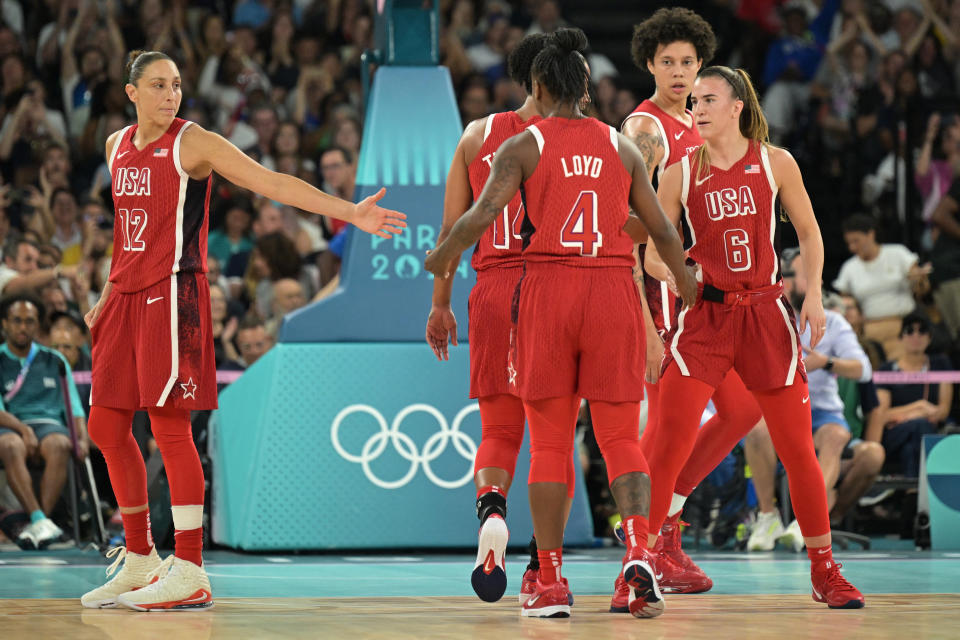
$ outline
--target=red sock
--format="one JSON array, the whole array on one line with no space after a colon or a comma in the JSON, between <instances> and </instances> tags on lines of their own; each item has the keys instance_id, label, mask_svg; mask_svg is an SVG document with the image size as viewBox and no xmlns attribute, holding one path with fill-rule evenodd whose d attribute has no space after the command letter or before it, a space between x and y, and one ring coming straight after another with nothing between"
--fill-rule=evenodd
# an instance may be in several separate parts
<instances>
[{"instance_id":1,"label":"red sock","mask_svg":"<svg viewBox=\"0 0 960 640\"><path fill-rule=\"evenodd\" d=\"M556 549L548 550L538 549L538 557L540 565L539 581L545 585L549 585L559 581L561 577L562 553L562 547Z\"/></svg>"},{"instance_id":2,"label":"red sock","mask_svg":"<svg viewBox=\"0 0 960 640\"><path fill-rule=\"evenodd\" d=\"M807 547L807 553L812 565L813 569L825 569L830 567L833 563L832 550L831 546L824 546L826 547L814 548Z\"/></svg>"},{"instance_id":3,"label":"red sock","mask_svg":"<svg viewBox=\"0 0 960 640\"><path fill-rule=\"evenodd\" d=\"M176 557L193 563L202 567L202 549L203 545L202 534L202 527L185 530L175 530L175 555Z\"/></svg>"},{"instance_id":4,"label":"red sock","mask_svg":"<svg viewBox=\"0 0 960 640\"><path fill-rule=\"evenodd\" d=\"M638 547L642 549L647 547L647 538L649 530L649 523L648 518L638 515L628 516L622 519L622 526L625 536L628 553L634 548Z\"/></svg>"},{"instance_id":5,"label":"red sock","mask_svg":"<svg viewBox=\"0 0 960 640\"><path fill-rule=\"evenodd\" d=\"M478 499L485 494L489 493L493 493L497 494L506 498L506 491L502 488L498 486L494 485L486 485L481 487L477 491L477 497Z\"/></svg>"},{"instance_id":6,"label":"red sock","mask_svg":"<svg viewBox=\"0 0 960 640\"><path fill-rule=\"evenodd\" d=\"M125 544L128 551L140 555L148 555L153 546L153 542L150 529L149 509L145 509L135 513L121 513L124 528L125 540Z\"/></svg>"}]
</instances>

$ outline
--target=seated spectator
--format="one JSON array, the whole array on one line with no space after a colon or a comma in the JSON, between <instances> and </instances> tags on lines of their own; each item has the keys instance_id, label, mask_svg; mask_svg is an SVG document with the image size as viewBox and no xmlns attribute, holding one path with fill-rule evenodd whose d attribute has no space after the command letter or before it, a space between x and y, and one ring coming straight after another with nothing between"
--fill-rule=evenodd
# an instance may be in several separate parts
<instances>
[{"instance_id":1,"label":"seated spectator","mask_svg":"<svg viewBox=\"0 0 960 640\"><path fill-rule=\"evenodd\" d=\"M827 491L828 509L833 509L843 493L843 505L848 509L871 486L883 463L883 449L879 443L852 439L851 429L844 415L844 404L838 392L838 376L867 383L872 377L872 368L851 327L839 313L827 310L825 334L815 348L810 347L810 325L801 336L805 367L808 374L809 397L814 443ZM771 550L782 530L779 514L773 506L775 469L776 461L773 444L762 420L745 441L746 460L752 469L760 510L758 521L748 543L748 550ZM795 310L802 309L807 287L802 257L797 253L791 255L783 278L786 292ZM802 547L799 525L795 519L785 531L794 541L795 551ZM853 452L852 462L838 487L844 450L849 447ZM838 519L843 516L841 512L833 515Z\"/></svg>"},{"instance_id":2,"label":"seated spectator","mask_svg":"<svg viewBox=\"0 0 960 640\"><path fill-rule=\"evenodd\" d=\"M355 156L343 147L333 146L324 151L320 157L320 169L323 182L322 189L327 193L349 201L353 201L355 188L356 172ZM331 237L347 226L346 222L324 216L323 219L330 232Z\"/></svg>"},{"instance_id":3,"label":"seated spectator","mask_svg":"<svg viewBox=\"0 0 960 640\"><path fill-rule=\"evenodd\" d=\"M49 347L59 352L67 361L73 372L84 371L88 372L92 370L92 360L90 354L85 350L86 342L84 335L74 324L72 320L66 320L56 324L49 332ZM78 397L85 415L89 413L90 383L77 384ZM60 316L66 317L67 313Z\"/></svg>"},{"instance_id":4,"label":"seated spectator","mask_svg":"<svg viewBox=\"0 0 960 640\"><path fill-rule=\"evenodd\" d=\"M76 274L76 267L63 267L57 264L54 268L38 268L39 250L37 244L22 238L11 238L4 249L4 258L3 263L0 267L0 295L12 295L26 293L34 294L42 287L57 280L61 275L72 277Z\"/></svg>"},{"instance_id":5,"label":"seated spectator","mask_svg":"<svg viewBox=\"0 0 960 640\"><path fill-rule=\"evenodd\" d=\"M840 296L841 306L833 310L842 314L857 336L860 345L869 358L872 368L876 370L887 360L882 344L863 335L864 322L862 310L855 297L845 294Z\"/></svg>"},{"instance_id":6,"label":"seated spectator","mask_svg":"<svg viewBox=\"0 0 960 640\"><path fill-rule=\"evenodd\" d=\"M243 200L237 200L229 205L225 214L223 228L214 229L208 235L208 253L218 259L221 265L229 263L232 256L239 253L249 252L253 247L253 242L250 236L252 217L252 210L249 203Z\"/></svg>"},{"instance_id":7,"label":"seated spectator","mask_svg":"<svg viewBox=\"0 0 960 640\"><path fill-rule=\"evenodd\" d=\"M304 306L307 300L300 282L290 278L283 278L273 283L273 295L272 312L265 325L268 332L275 340L281 323L285 315Z\"/></svg>"},{"instance_id":8,"label":"seated spectator","mask_svg":"<svg viewBox=\"0 0 960 640\"><path fill-rule=\"evenodd\" d=\"M248 315L240 323L237 329L236 340L239 351L238 362L245 367L251 366L273 346L274 340L267 332L262 320L252 315Z\"/></svg>"},{"instance_id":9,"label":"seated spectator","mask_svg":"<svg viewBox=\"0 0 960 640\"><path fill-rule=\"evenodd\" d=\"M0 314L6 341L0 349L0 385L5 393L0 406L0 458L5 468L8 484L23 507L30 514L31 524L25 528L17 542L23 548L44 548L61 537L63 532L48 516L56 505L66 481L67 462L73 448L66 425L60 371L66 372L80 455L86 457L89 447L82 406L67 363L60 353L34 342L43 312L42 305L26 296L8 296L0 304ZM44 469L40 484L40 498L36 495L27 465L28 460L44 461Z\"/></svg>"},{"instance_id":10,"label":"seated spectator","mask_svg":"<svg viewBox=\"0 0 960 640\"><path fill-rule=\"evenodd\" d=\"M919 474L920 451L923 435L936 433L951 412L953 385L945 382L916 384L879 384L877 392L885 426L882 442L890 465L906 476L916 478ZM951 370L952 366L948 358L941 354L928 355L926 352L930 344L931 323L921 314L910 314L903 318L900 339L902 346L899 357L886 363L881 367L881 371L921 372Z\"/></svg>"},{"instance_id":11,"label":"seated spectator","mask_svg":"<svg viewBox=\"0 0 960 640\"><path fill-rule=\"evenodd\" d=\"M932 270L930 277L931 283L934 287L933 296L943 320L949 330L954 341L960 340L960 213L960 180L954 180L948 192L942 197L932 215L932 219L937 232L931 256Z\"/></svg>"},{"instance_id":12,"label":"seated spectator","mask_svg":"<svg viewBox=\"0 0 960 640\"><path fill-rule=\"evenodd\" d=\"M901 342L898 338L902 318L915 309L914 294L923 294L929 286L927 277L930 265L918 266L918 256L901 244L878 244L876 237L876 222L870 215L856 214L846 219L843 224L843 235L849 250L854 255L843 264L833 285L839 292L854 295L863 311L864 319L864 336L882 343L888 358L895 359L900 355Z\"/></svg>"}]
</instances>

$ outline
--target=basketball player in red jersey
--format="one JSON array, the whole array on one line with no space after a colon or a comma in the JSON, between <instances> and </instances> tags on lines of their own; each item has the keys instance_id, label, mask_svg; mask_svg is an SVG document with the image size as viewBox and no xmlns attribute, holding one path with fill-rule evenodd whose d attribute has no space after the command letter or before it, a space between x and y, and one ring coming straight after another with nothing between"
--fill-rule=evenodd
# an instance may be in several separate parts
<instances>
[{"instance_id":1,"label":"basketball player in red jersey","mask_svg":"<svg viewBox=\"0 0 960 640\"><path fill-rule=\"evenodd\" d=\"M622 130L639 148L655 185L665 169L679 161L703 142L692 114L686 107L697 73L704 62L710 62L717 44L711 26L693 11L683 8L662 8L635 28L631 50L636 65L647 70L655 77L656 89L652 97L644 101L623 121ZM685 500L695 485L675 488L668 518L664 521L659 537L651 530L650 544L655 556L662 590L674 593L698 593L712 589L712 581L682 549L680 516ZM647 319L647 426L656 421L660 414L657 382L664 352L663 340L675 328L680 309L675 295L662 282L643 271L642 284L651 317ZM717 412L701 430L707 442L716 441L711 435L719 431L749 429L760 419L760 410L736 374L732 373L717 389L713 399ZM610 610L614 612L627 612L627 594L622 579L618 578ZM647 427L640 444L649 460L653 430ZM702 446L695 449L693 464L700 468L699 455L703 450ZM644 245L640 245L639 258L644 258Z\"/></svg>"},{"instance_id":2,"label":"basketball player in red jersey","mask_svg":"<svg viewBox=\"0 0 960 640\"><path fill-rule=\"evenodd\" d=\"M639 618L662 614L663 604L646 547L649 477L637 435L644 366L644 341L639 297L632 279L633 239L626 231L630 206L637 212L673 273L686 303L695 300L695 285L686 267L678 235L660 210L636 147L613 129L581 114L579 104L587 79L582 54L587 40L579 29L562 29L554 33L533 64L533 96L544 119L500 145L482 195L427 260L426 268L441 278L453 271L460 253L479 239L522 185L527 209L524 224L524 274L514 300L515 328L508 374L523 402L531 433L530 503L541 566L535 591L523 604L522 615L537 617L569 617L569 593L561 576L567 461L571 455L579 397L590 400L597 439L607 464L611 490L624 517L627 546L622 572L630 589L629 610Z\"/></svg>"},{"instance_id":3,"label":"basketball player in red jersey","mask_svg":"<svg viewBox=\"0 0 960 640\"><path fill-rule=\"evenodd\" d=\"M470 321L471 398L478 398L482 425L482 434L475 461L475 483L477 490L477 515L481 523L477 556L471 579L473 589L481 599L490 602L500 600L506 588L505 553L508 540L506 518L506 497L512 482L516 461L523 439L525 418L521 400L512 394L506 369L509 354L510 302L522 272L520 224L523 218L521 195L517 193L476 245L471 261L478 277L469 299ZM468 124L456 150L446 182L443 223L437 242L442 242L449 234L452 227L479 195L488 178L495 153L501 143L541 119L531 96L530 67L548 38L543 34L532 34L521 40L508 58L508 69L512 79L525 87L528 95L523 105L515 111L493 114ZM439 360L449 359L448 343L457 344L457 323L450 304L453 279L435 278L432 309L427 320L426 339ZM522 603L532 591L538 567L535 542L531 541L531 561L525 573L520 595ZM572 499L574 486L573 457L569 463L568 497Z\"/></svg>"},{"instance_id":4,"label":"basketball player in red jersey","mask_svg":"<svg viewBox=\"0 0 960 640\"><path fill-rule=\"evenodd\" d=\"M355 205L327 195L296 178L272 172L250 159L222 137L176 117L182 98L179 71L171 59L161 52L134 52L128 58L126 94L136 106L137 123L111 135L106 142L106 155L111 172L116 216L113 259L110 276L97 305L85 316L93 337L93 368L89 433L104 454L124 523L127 544L108 553L117 557L108 575L124 560L123 568L110 582L82 596L82 605L93 608L124 606L139 610L174 610L208 608L214 603L202 562L203 473L192 437L189 411L217 408L209 291L206 276L207 220L212 171L239 185L290 205L348 221L364 230L385 237L402 231L404 215L377 207L383 191ZM134 411L141 407L149 411L153 433L162 454L170 486L176 544L174 554L162 562L151 541L144 460L130 430Z\"/></svg>"},{"instance_id":5,"label":"basketball player in red jersey","mask_svg":"<svg viewBox=\"0 0 960 640\"><path fill-rule=\"evenodd\" d=\"M691 234L690 256L701 267L702 297L695 306L680 313L675 331L668 338L660 393L661 417L654 427L650 464L653 486L650 525L655 528L664 520L677 475L691 451L702 411L719 385L735 370L758 402L789 479L791 496L810 557L814 599L836 609L864 607L864 596L844 578L832 556L830 528L825 491L812 440L806 378L796 321L783 291L777 250L775 201L778 195L796 229L809 283L822 281L823 242L797 163L787 151L768 144L768 127L749 78L745 72L717 66L702 71L692 93L693 113L705 144L663 173L658 196L672 222L678 223L682 212ZM810 322L812 346L821 339L826 324L818 289L813 287L799 314L800 331ZM656 248L651 250L651 262L656 260Z\"/></svg>"}]
</instances>

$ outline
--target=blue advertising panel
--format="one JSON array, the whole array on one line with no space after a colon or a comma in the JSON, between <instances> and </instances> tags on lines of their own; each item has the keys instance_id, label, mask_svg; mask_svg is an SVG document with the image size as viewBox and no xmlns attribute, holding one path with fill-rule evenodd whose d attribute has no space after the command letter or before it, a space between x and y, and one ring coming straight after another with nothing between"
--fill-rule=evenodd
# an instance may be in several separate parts
<instances>
[{"instance_id":1,"label":"blue advertising panel","mask_svg":"<svg viewBox=\"0 0 960 640\"><path fill-rule=\"evenodd\" d=\"M477 525L472 463L480 437L479 408L468 396L468 349L453 348L450 361L440 363L420 344L374 344L280 344L262 358L247 373L221 393L221 408L212 419L210 456L213 462L213 539L219 543L247 550L434 547L459 547L476 545ZM513 492L509 493L507 521L514 544L526 544L532 532L525 482L530 465L526 440L518 461ZM592 544L592 525L579 466L577 491L566 533L567 545Z\"/></svg>"}]
</instances>

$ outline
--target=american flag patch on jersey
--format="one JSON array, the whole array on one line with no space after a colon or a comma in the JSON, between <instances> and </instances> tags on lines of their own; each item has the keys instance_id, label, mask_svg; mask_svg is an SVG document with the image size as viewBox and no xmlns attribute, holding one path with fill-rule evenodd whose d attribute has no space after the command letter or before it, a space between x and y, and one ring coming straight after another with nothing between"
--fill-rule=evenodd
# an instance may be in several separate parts
<instances>
[{"instance_id":1,"label":"american flag patch on jersey","mask_svg":"<svg viewBox=\"0 0 960 640\"><path fill-rule=\"evenodd\" d=\"M745 174L760 174L760 166L755 164L746 164L745 167Z\"/></svg>"},{"instance_id":2,"label":"american flag patch on jersey","mask_svg":"<svg viewBox=\"0 0 960 640\"><path fill-rule=\"evenodd\" d=\"M155 148L153 155L156 157L167 157L169 152L169 148Z\"/></svg>"}]
</instances>

